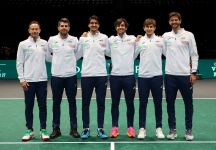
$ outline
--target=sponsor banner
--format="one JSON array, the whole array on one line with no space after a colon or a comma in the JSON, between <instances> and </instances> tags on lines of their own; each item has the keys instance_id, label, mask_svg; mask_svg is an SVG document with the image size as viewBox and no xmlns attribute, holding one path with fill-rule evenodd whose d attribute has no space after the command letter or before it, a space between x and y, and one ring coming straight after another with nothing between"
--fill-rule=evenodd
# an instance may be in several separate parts
<instances>
[{"instance_id":1,"label":"sponsor banner","mask_svg":"<svg viewBox=\"0 0 216 150\"><path fill-rule=\"evenodd\" d=\"M198 70L198 74L199 78L206 79L216 79L216 59L203 59L199 60ZM16 62L15 60L0 60L0 79L17 79ZM81 78L82 64L82 60L78 60L80 61L77 61L77 68L76 66L77 73L77 77L80 78ZM134 67L134 74L136 78L137 78L139 70L139 60L135 60ZM50 79L51 75L51 63L47 63L47 70L48 76ZM111 60L107 60L107 73L110 74L110 68ZM164 66L165 62L163 59L163 73L164 71Z\"/></svg>"}]
</instances>

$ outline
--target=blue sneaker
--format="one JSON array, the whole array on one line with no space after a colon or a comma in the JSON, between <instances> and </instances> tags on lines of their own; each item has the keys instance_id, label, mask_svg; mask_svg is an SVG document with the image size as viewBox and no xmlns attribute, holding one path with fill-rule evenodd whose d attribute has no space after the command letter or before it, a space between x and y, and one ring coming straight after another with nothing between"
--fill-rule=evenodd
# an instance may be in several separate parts
<instances>
[{"instance_id":1,"label":"blue sneaker","mask_svg":"<svg viewBox=\"0 0 216 150\"><path fill-rule=\"evenodd\" d=\"M88 139L88 138L90 135L90 130L88 129L84 129L82 133L81 134L81 139Z\"/></svg>"},{"instance_id":2,"label":"blue sneaker","mask_svg":"<svg viewBox=\"0 0 216 150\"><path fill-rule=\"evenodd\" d=\"M97 136L101 138L102 139L107 139L108 137L105 133L103 129L98 129L97 132Z\"/></svg>"}]
</instances>

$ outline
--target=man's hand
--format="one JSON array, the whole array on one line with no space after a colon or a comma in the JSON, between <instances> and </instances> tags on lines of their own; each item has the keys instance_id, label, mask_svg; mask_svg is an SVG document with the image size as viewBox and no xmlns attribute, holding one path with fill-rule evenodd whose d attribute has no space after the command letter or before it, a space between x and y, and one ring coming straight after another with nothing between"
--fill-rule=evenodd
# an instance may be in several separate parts
<instances>
[{"instance_id":1,"label":"man's hand","mask_svg":"<svg viewBox=\"0 0 216 150\"><path fill-rule=\"evenodd\" d=\"M136 36L135 42L138 42L139 41L141 37L144 37L141 35L137 35L137 38Z\"/></svg>"},{"instance_id":2,"label":"man's hand","mask_svg":"<svg viewBox=\"0 0 216 150\"><path fill-rule=\"evenodd\" d=\"M28 85L27 81L22 81L24 82L20 82L20 84L24 91L25 89L25 91L28 90L29 84Z\"/></svg>"},{"instance_id":3,"label":"man's hand","mask_svg":"<svg viewBox=\"0 0 216 150\"><path fill-rule=\"evenodd\" d=\"M191 74L190 77L190 81L193 85L195 83L196 79L196 75L195 74Z\"/></svg>"},{"instance_id":4,"label":"man's hand","mask_svg":"<svg viewBox=\"0 0 216 150\"><path fill-rule=\"evenodd\" d=\"M88 36L88 32L83 32L82 37L87 37Z\"/></svg>"}]
</instances>

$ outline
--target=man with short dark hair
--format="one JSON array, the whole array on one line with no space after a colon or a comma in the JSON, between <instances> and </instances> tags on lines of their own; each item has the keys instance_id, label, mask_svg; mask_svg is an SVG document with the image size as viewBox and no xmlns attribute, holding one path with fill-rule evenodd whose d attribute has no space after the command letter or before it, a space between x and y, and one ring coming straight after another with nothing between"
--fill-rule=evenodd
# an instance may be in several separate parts
<instances>
[{"instance_id":1,"label":"man with short dark hair","mask_svg":"<svg viewBox=\"0 0 216 150\"><path fill-rule=\"evenodd\" d=\"M168 118L168 122L170 130L167 138L172 140L177 137L176 127L175 108L175 102L178 89L179 90L183 98L185 109L185 128L186 126L185 136L186 140L193 140L194 138L192 131L193 104L193 84L196 79L196 75L198 64L198 57L197 48L195 40L193 33L187 31L183 28L180 27L182 20L180 13L176 12L170 12L169 15L169 24L172 28L172 31L164 33L163 37L165 41L166 53L165 79L165 89L167 105Z\"/></svg>"},{"instance_id":2,"label":"man with short dark hair","mask_svg":"<svg viewBox=\"0 0 216 150\"><path fill-rule=\"evenodd\" d=\"M110 133L110 137L115 138L119 135L119 128L118 130L119 124L118 125L119 115L119 106L121 94L122 90L124 93L127 109L127 133L128 137L133 138L135 137L134 120L134 112L135 114L134 105L134 100L136 87L134 73L134 63L135 45L135 41L136 39L134 35L127 35L126 31L127 31L129 25L126 19L122 18L118 18L115 22L114 24L117 34L116 36L111 36L109 39L110 50L111 55L112 67L110 79L110 83L112 102L111 110L112 120L112 128Z\"/></svg>"},{"instance_id":3,"label":"man with short dark hair","mask_svg":"<svg viewBox=\"0 0 216 150\"><path fill-rule=\"evenodd\" d=\"M108 137L105 133L104 128L103 130L104 124L105 102L106 91L107 87L107 75L105 55L107 54L108 50L108 39L107 35L103 34L99 31L100 23L99 24L99 19L97 16L93 15L94 16L89 17L88 24L88 26L90 30L85 36L80 37L78 53L80 54L80 57L83 57L82 68L81 78L82 96L82 109L83 131L80 138L84 139L88 139L90 135L90 126L89 128L90 121L89 110L92 94L95 87L97 106L97 119L98 125L97 134L100 138L105 139Z\"/></svg>"},{"instance_id":4,"label":"man with short dark hair","mask_svg":"<svg viewBox=\"0 0 216 150\"><path fill-rule=\"evenodd\" d=\"M53 99L53 119L52 123L53 131L50 136L51 138L55 138L60 136L61 135L60 126L60 116L61 112L60 108L62 99L62 96L65 88L65 90L69 105L70 127L71 127L70 134L72 136L76 138L77 138L81 137L77 130L77 111L76 102L77 86L76 63L77 59L76 58L77 49L78 45L78 41L77 37L76 37L69 35L70 27L70 21L66 18L61 18L58 22L58 31L59 31L58 35L52 36L49 38L48 43L48 48L50 55L52 52L52 64L51 71L52 75L51 80L51 84Z\"/></svg>"}]
</instances>

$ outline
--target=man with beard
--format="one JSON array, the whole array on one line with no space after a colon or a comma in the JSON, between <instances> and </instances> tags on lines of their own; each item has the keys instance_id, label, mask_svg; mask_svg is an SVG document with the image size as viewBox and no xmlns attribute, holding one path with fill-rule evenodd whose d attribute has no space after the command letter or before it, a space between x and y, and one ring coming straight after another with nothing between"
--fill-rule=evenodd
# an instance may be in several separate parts
<instances>
[{"instance_id":1,"label":"man with beard","mask_svg":"<svg viewBox=\"0 0 216 150\"><path fill-rule=\"evenodd\" d=\"M71 127L70 134L72 136L76 138L77 138L81 137L77 131L77 115L76 100L77 86L76 63L76 56L78 44L78 40L77 37L76 37L69 35L70 27L70 21L66 18L61 18L58 22L58 31L59 31L58 35L52 36L49 38L48 43L48 49L50 54L52 54L52 64L51 71L52 75L51 80L51 84L53 99L53 119L52 123L53 131L50 136L50 138L55 138L60 136L61 135L60 126L60 116L61 112L60 107L64 90L65 89L69 105L70 127Z\"/></svg>"}]
</instances>

